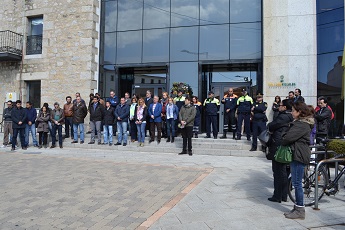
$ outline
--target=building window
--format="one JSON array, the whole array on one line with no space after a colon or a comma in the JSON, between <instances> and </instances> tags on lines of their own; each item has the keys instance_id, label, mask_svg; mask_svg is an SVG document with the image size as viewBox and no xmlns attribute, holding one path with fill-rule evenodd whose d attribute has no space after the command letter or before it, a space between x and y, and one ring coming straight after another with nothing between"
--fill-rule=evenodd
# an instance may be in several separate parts
<instances>
[{"instance_id":1,"label":"building window","mask_svg":"<svg viewBox=\"0 0 345 230\"><path fill-rule=\"evenodd\" d=\"M38 16L40 17L32 17L28 19L29 21L29 26L27 39L26 52L27 55L38 54L42 54L42 49L43 29L43 16Z\"/></svg>"},{"instance_id":2,"label":"building window","mask_svg":"<svg viewBox=\"0 0 345 230\"><path fill-rule=\"evenodd\" d=\"M145 78L142 78L141 81L141 83L145 83Z\"/></svg>"},{"instance_id":3,"label":"building window","mask_svg":"<svg viewBox=\"0 0 345 230\"><path fill-rule=\"evenodd\" d=\"M154 79L151 79L151 84L154 84Z\"/></svg>"},{"instance_id":4,"label":"building window","mask_svg":"<svg viewBox=\"0 0 345 230\"><path fill-rule=\"evenodd\" d=\"M111 81L114 81L114 75L111 75Z\"/></svg>"}]
</instances>

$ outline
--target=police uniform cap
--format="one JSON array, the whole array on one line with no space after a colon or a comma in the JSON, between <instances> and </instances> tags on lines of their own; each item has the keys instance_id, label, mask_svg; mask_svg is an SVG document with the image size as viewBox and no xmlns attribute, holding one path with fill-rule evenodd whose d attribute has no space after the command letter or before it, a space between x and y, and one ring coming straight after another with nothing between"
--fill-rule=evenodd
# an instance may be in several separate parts
<instances>
[{"instance_id":1,"label":"police uniform cap","mask_svg":"<svg viewBox=\"0 0 345 230\"><path fill-rule=\"evenodd\" d=\"M215 93L213 91L209 91L208 94L208 95L213 94Z\"/></svg>"},{"instance_id":2,"label":"police uniform cap","mask_svg":"<svg viewBox=\"0 0 345 230\"><path fill-rule=\"evenodd\" d=\"M257 97L263 97L263 94L260 92L258 92L256 96Z\"/></svg>"}]
</instances>

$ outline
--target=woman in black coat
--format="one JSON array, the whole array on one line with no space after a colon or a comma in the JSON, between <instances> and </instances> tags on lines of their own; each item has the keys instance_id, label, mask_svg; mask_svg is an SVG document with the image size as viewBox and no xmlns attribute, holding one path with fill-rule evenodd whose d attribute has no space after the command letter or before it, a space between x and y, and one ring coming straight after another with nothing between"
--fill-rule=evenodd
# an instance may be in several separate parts
<instances>
[{"instance_id":1,"label":"woman in black coat","mask_svg":"<svg viewBox=\"0 0 345 230\"><path fill-rule=\"evenodd\" d=\"M280 105L281 101L281 100L280 96L276 96L272 106L272 111L274 112L273 116L273 120L275 120L278 116L280 111L279 110Z\"/></svg>"},{"instance_id":2,"label":"woman in black coat","mask_svg":"<svg viewBox=\"0 0 345 230\"><path fill-rule=\"evenodd\" d=\"M288 181L287 164L281 163L274 160L274 156L276 152L278 147L282 144L282 136L288 129L289 123L293 121L293 118L291 114L291 108L292 110L291 102L288 98L279 103L279 114L272 122L268 124L268 129L271 134L272 132L271 138L269 144L269 152L267 155L267 159L272 160L272 167L274 182L274 192L272 197L268 198L269 201L276 202L287 201L288 185Z\"/></svg>"}]
</instances>

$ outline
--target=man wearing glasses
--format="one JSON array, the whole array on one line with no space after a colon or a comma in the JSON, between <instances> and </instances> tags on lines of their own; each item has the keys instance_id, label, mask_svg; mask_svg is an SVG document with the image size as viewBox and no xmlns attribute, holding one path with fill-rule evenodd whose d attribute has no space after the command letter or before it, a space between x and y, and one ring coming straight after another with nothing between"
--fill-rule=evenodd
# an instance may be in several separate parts
<instances>
[{"instance_id":1,"label":"man wearing glasses","mask_svg":"<svg viewBox=\"0 0 345 230\"><path fill-rule=\"evenodd\" d=\"M4 133L3 146L0 146L4 148L8 145L11 144L13 135L12 123L12 119L11 114L13 108L12 107L12 102L10 99L7 103L7 108L5 109L3 114L4 114L3 118L4 120L4 124L3 129L4 127ZM10 136L11 138L9 138L9 134Z\"/></svg>"}]
</instances>

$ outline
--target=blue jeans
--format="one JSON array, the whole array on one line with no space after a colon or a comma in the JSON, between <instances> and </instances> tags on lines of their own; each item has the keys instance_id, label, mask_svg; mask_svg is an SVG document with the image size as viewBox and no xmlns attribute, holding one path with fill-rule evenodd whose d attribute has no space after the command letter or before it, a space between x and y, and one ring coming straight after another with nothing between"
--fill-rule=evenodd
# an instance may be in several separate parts
<instances>
[{"instance_id":1,"label":"blue jeans","mask_svg":"<svg viewBox=\"0 0 345 230\"><path fill-rule=\"evenodd\" d=\"M127 121L125 121L119 122L118 120L117 125L118 139L118 143L122 143L122 139L124 144L127 144L127 128L128 124Z\"/></svg>"},{"instance_id":2,"label":"blue jeans","mask_svg":"<svg viewBox=\"0 0 345 230\"><path fill-rule=\"evenodd\" d=\"M168 138L170 138L172 134L172 137L175 137L175 120L172 118L171 118L166 120L167 130L167 134Z\"/></svg>"},{"instance_id":3,"label":"blue jeans","mask_svg":"<svg viewBox=\"0 0 345 230\"><path fill-rule=\"evenodd\" d=\"M84 141L84 123L78 123L74 124L73 122L74 137L74 141L78 141L78 129L79 127L80 135L80 140L83 141Z\"/></svg>"},{"instance_id":4,"label":"blue jeans","mask_svg":"<svg viewBox=\"0 0 345 230\"><path fill-rule=\"evenodd\" d=\"M31 124L33 125L30 125L26 124L25 129L25 146L27 147L29 144L29 132L31 132L32 137L33 141L33 145L35 146L38 145L38 144L36 136L36 128L34 123Z\"/></svg>"},{"instance_id":5,"label":"blue jeans","mask_svg":"<svg viewBox=\"0 0 345 230\"><path fill-rule=\"evenodd\" d=\"M62 125L60 125L52 124L52 134L53 132L52 139L52 145L55 146L56 140L56 131L58 131L58 136L59 146L62 146Z\"/></svg>"},{"instance_id":6,"label":"blue jeans","mask_svg":"<svg viewBox=\"0 0 345 230\"><path fill-rule=\"evenodd\" d=\"M298 206L304 206L304 194L302 186L302 181L304 173L305 164L302 163L297 161L292 161L290 164L290 168L291 174L292 184L295 190L296 204Z\"/></svg>"},{"instance_id":7,"label":"blue jeans","mask_svg":"<svg viewBox=\"0 0 345 230\"><path fill-rule=\"evenodd\" d=\"M138 142L140 143L144 143L145 141L145 131L146 123L140 123L142 124L137 124L138 136Z\"/></svg>"},{"instance_id":8,"label":"blue jeans","mask_svg":"<svg viewBox=\"0 0 345 230\"><path fill-rule=\"evenodd\" d=\"M104 125L103 127L103 131L104 143L106 144L110 143L111 145L113 142L113 125Z\"/></svg>"}]
</instances>

